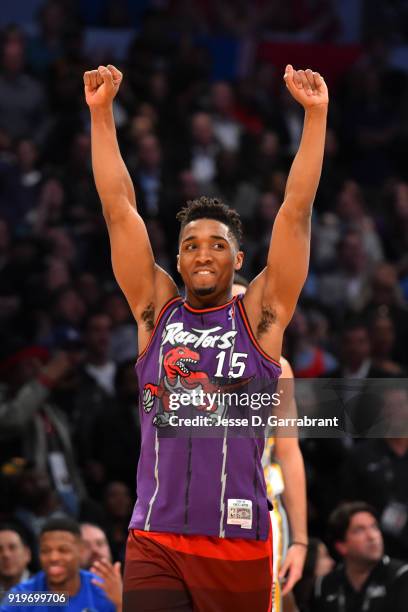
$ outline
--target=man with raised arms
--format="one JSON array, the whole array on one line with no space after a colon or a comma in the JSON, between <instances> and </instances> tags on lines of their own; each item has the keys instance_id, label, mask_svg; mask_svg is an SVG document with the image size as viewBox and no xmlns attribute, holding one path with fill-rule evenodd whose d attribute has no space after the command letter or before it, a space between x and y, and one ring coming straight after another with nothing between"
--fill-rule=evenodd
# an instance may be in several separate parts
<instances>
[{"instance_id":1,"label":"man with raised arms","mask_svg":"<svg viewBox=\"0 0 408 612\"><path fill-rule=\"evenodd\" d=\"M137 210L135 193L117 144L112 105L123 75L111 65L84 74L86 100L91 111L93 172L109 233L114 274L126 296L138 326L140 355L136 366L141 392L142 446L138 469L138 497L130 524L124 579L124 610L148 610L224 610L266 612L271 607L271 527L261 460L264 443L262 439L223 436L209 439L191 436L177 438L160 435L168 427L170 394L197 391L214 392L228 379L227 389L247 379L277 380L281 372L279 361L284 331L291 318L308 271L312 206L321 173L329 96L323 77L311 70L296 70L288 64L284 77L288 90L305 111L302 139L287 181L285 197L275 221L265 269L251 283L244 297L230 297L234 273L241 268L244 255L240 248L242 229L238 213L216 199L202 198L188 203L178 214L180 225L178 267L186 289L186 298L182 299L172 278L155 263L145 225ZM177 324L179 337L173 344L171 326ZM206 338L196 347L192 337ZM226 407L216 406L215 415Z\"/></svg>"}]
</instances>

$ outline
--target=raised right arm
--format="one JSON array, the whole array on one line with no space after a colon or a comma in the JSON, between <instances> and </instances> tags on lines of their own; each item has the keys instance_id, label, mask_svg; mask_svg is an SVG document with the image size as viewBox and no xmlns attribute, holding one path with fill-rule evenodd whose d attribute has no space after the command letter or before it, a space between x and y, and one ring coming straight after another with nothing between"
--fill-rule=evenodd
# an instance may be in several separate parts
<instances>
[{"instance_id":1,"label":"raised right arm","mask_svg":"<svg viewBox=\"0 0 408 612\"><path fill-rule=\"evenodd\" d=\"M177 293L176 285L169 275L156 265L145 224L137 210L135 193L132 182L119 150L113 114L112 103L122 80L122 74L112 66L101 66L96 70L84 73L85 94L91 115L92 161L94 176L109 234L113 269L117 281L125 295L139 327L139 349L143 350L149 338L155 319L163 304Z\"/></svg>"}]
</instances>

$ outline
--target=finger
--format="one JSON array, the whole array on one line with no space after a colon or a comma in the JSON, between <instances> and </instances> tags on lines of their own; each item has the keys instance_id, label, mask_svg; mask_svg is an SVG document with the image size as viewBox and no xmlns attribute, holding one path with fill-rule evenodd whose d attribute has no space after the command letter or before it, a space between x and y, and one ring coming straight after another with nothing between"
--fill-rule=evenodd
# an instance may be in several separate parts
<instances>
[{"instance_id":1,"label":"finger","mask_svg":"<svg viewBox=\"0 0 408 612\"><path fill-rule=\"evenodd\" d=\"M89 76L89 72L87 71L86 71L83 76L84 85L87 87L89 87L90 80Z\"/></svg>"},{"instance_id":2,"label":"finger","mask_svg":"<svg viewBox=\"0 0 408 612\"><path fill-rule=\"evenodd\" d=\"M96 79L95 70L90 70L89 73L89 85L91 89L96 89Z\"/></svg>"},{"instance_id":3,"label":"finger","mask_svg":"<svg viewBox=\"0 0 408 612\"><path fill-rule=\"evenodd\" d=\"M298 87L298 82L302 85L298 79L297 73L298 72L293 69L292 65L287 65L285 71L284 77L283 77L286 85L289 90L292 94L293 95L295 91Z\"/></svg>"},{"instance_id":4,"label":"finger","mask_svg":"<svg viewBox=\"0 0 408 612\"><path fill-rule=\"evenodd\" d=\"M293 79L293 73L294 71L292 65L288 64L285 69L284 77L283 77L286 82L289 79Z\"/></svg>"},{"instance_id":5,"label":"finger","mask_svg":"<svg viewBox=\"0 0 408 612\"><path fill-rule=\"evenodd\" d=\"M117 561L119 562L115 562L113 568L114 566L114 570L117 576L121 577L121 562Z\"/></svg>"},{"instance_id":6,"label":"finger","mask_svg":"<svg viewBox=\"0 0 408 612\"><path fill-rule=\"evenodd\" d=\"M284 562L280 570L279 575L279 580L283 580L288 572L290 567L288 563L286 562Z\"/></svg>"},{"instance_id":7,"label":"finger","mask_svg":"<svg viewBox=\"0 0 408 612\"><path fill-rule=\"evenodd\" d=\"M95 579L93 579L92 578L91 583L97 586L102 589L102 590L106 592L107 589L105 584L104 583L99 581Z\"/></svg>"},{"instance_id":8,"label":"finger","mask_svg":"<svg viewBox=\"0 0 408 612\"><path fill-rule=\"evenodd\" d=\"M112 75L114 82L116 83L121 81L123 75L122 74L115 66L109 64L107 67L110 72Z\"/></svg>"},{"instance_id":9,"label":"finger","mask_svg":"<svg viewBox=\"0 0 408 612\"><path fill-rule=\"evenodd\" d=\"M309 85L312 91L315 89L314 79L313 72L311 69L307 69L305 72L306 77Z\"/></svg>"},{"instance_id":10,"label":"finger","mask_svg":"<svg viewBox=\"0 0 408 612\"><path fill-rule=\"evenodd\" d=\"M112 566L107 566L100 562L95 562L93 566L92 565L92 570L97 574L105 578L111 576L113 570Z\"/></svg>"},{"instance_id":11,"label":"finger","mask_svg":"<svg viewBox=\"0 0 408 612\"><path fill-rule=\"evenodd\" d=\"M306 75L304 70L299 70L301 71L298 71L302 82L302 86L307 95L310 95L312 91L310 86Z\"/></svg>"},{"instance_id":12,"label":"finger","mask_svg":"<svg viewBox=\"0 0 408 612\"><path fill-rule=\"evenodd\" d=\"M96 78L97 86L99 86L103 84L103 79L99 71L100 70L96 71Z\"/></svg>"},{"instance_id":13,"label":"finger","mask_svg":"<svg viewBox=\"0 0 408 612\"><path fill-rule=\"evenodd\" d=\"M300 71L294 71L293 76L293 80L297 88L300 89L303 87L302 82L301 76L300 75Z\"/></svg>"},{"instance_id":14,"label":"finger","mask_svg":"<svg viewBox=\"0 0 408 612\"><path fill-rule=\"evenodd\" d=\"M324 86L324 79L318 72L314 72L313 74L314 78L315 87L317 90L321 89L322 86Z\"/></svg>"},{"instance_id":15,"label":"finger","mask_svg":"<svg viewBox=\"0 0 408 612\"><path fill-rule=\"evenodd\" d=\"M111 72L104 66L99 66L98 71L103 80L104 85L109 89L113 89L113 80Z\"/></svg>"},{"instance_id":16,"label":"finger","mask_svg":"<svg viewBox=\"0 0 408 612\"><path fill-rule=\"evenodd\" d=\"M282 596L283 596L289 593L293 588L296 583L297 583L301 576L300 575L296 570L292 570L294 571L291 571L287 578L287 579L282 588Z\"/></svg>"}]
</instances>

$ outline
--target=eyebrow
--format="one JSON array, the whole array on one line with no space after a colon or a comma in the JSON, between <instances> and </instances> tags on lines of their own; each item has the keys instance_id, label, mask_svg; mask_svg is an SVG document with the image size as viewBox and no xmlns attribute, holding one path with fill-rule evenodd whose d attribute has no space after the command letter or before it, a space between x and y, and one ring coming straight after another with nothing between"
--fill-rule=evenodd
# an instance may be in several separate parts
<instances>
[{"instance_id":1,"label":"eyebrow","mask_svg":"<svg viewBox=\"0 0 408 612\"><path fill-rule=\"evenodd\" d=\"M225 242L229 242L228 241L225 237L217 235L211 235L210 237L211 239L222 240ZM196 239L197 239L197 236L195 235L191 236L189 236L186 238L182 240L182 243Z\"/></svg>"}]
</instances>

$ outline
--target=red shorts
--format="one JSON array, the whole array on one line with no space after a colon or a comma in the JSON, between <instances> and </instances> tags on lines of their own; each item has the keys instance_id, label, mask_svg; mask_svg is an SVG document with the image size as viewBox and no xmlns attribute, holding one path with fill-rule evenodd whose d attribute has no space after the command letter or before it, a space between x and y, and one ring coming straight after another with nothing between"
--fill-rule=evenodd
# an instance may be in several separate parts
<instances>
[{"instance_id":1,"label":"red shorts","mask_svg":"<svg viewBox=\"0 0 408 612\"><path fill-rule=\"evenodd\" d=\"M239 539L221 539L216 537L198 536L188 536L172 534L131 530L128 537L125 566L123 612L130 612L239 612L269 612L271 608L272 576L272 532L267 541L259 541Z\"/></svg>"}]
</instances>

